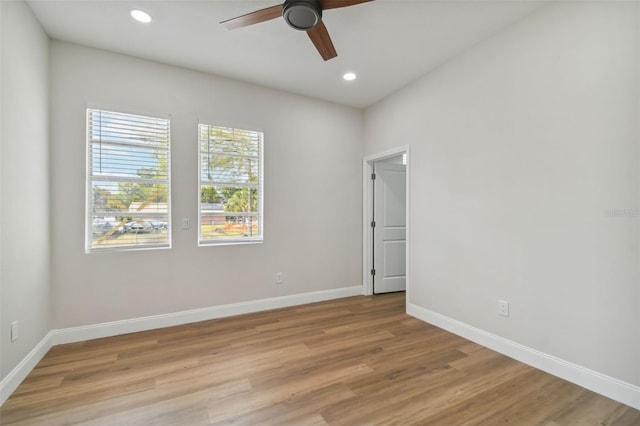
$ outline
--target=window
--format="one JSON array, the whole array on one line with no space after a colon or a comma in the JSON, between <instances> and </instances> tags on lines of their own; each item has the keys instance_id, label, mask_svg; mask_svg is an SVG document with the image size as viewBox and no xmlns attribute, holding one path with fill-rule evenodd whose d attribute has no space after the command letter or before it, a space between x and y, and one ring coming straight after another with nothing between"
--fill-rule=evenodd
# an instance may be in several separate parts
<instances>
[{"instance_id":1,"label":"window","mask_svg":"<svg viewBox=\"0 0 640 426\"><path fill-rule=\"evenodd\" d=\"M199 151L200 165L199 240L200 244L248 242L262 241L263 233L262 207L263 203L263 164L262 160L263 144L263 136L261 132L199 124Z\"/></svg>"},{"instance_id":2,"label":"window","mask_svg":"<svg viewBox=\"0 0 640 426\"><path fill-rule=\"evenodd\" d=\"M170 120L94 109L87 109L87 122L88 167L86 244L88 252L106 250L170 247L170 193L169 175L170 159L169 141Z\"/></svg>"}]
</instances>

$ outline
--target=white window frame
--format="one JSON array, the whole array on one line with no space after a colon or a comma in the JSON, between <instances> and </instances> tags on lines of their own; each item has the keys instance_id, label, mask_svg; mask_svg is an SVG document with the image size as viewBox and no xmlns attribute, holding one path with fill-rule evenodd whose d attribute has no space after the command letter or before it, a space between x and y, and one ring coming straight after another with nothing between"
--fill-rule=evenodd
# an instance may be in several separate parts
<instances>
[{"instance_id":1,"label":"white window frame","mask_svg":"<svg viewBox=\"0 0 640 426\"><path fill-rule=\"evenodd\" d=\"M197 213L198 219L198 246L236 245L241 244L258 244L264 242L264 131L253 128L230 126L218 124L212 124L204 122L198 122L198 135L198 209ZM225 182L213 180L203 180L202 175L203 165L202 161L203 157L202 125L208 128L217 128L248 133L253 133L259 136L258 156L249 156L238 154L231 155L242 158L249 158L258 160L258 183L254 185L250 184L242 183ZM203 186L235 186L243 188L247 187L258 190L257 199L258 204L256 213L229 212L228 216L258 216L258 236L244 236L236 238L203 238L202 231L202 215L203 217L201 192Z\"/></svg>"},{"instance_id":2,"label":"white window frame","mask_svg":"<svg viewBox=\"0 0 640 426\"><path fill-rule=\"evenodd\" d=\"M85 247L85 253L128 251L171 248L172 241L171 196L171 124L169 116L155 116L92 107L87 107L86 112L86 147L87 151L86 158L86 207L85 234L86 238ZM150 179L104 174L106 175L93 174L93 144L99 143L100 139L92 139L92 127L91 116L93 112L115 114L123 117L140 118L148 120L158 120L166 122L166 147L161 147L160 151L166 151L166 160L167 174L166 179L154 179L153 183L166 184L166 194L167 221L163 224L167 233L166 242L156 243L112 244L114 245L93 246L94 220L93 210L94 206L93 183L101 181L108 181L150 183ZM137 146L135 142L121 142L115 143L107 141L101 143L133 147ZM121 212L121 216L131 212Z\"/></svg>"}]
</instances>

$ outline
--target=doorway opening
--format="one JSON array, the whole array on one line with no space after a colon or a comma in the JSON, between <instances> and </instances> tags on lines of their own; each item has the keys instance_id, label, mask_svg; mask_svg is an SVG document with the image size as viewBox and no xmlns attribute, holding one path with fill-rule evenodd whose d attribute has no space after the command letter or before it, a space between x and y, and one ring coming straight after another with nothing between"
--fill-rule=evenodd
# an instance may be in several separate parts
<instances>
[{"instance_id":1,"label":"doorway opening","mask_svg":"<svg viewBox=\"0 0 640 426\"><path fill-rule=\"evenodd\" d=\"M405 291L408 299L410 289L409 282L409 182L410 154L408 145L363 158L363 260L364 294L369 295L400 291Z\"/></svg>"}]
</instances>

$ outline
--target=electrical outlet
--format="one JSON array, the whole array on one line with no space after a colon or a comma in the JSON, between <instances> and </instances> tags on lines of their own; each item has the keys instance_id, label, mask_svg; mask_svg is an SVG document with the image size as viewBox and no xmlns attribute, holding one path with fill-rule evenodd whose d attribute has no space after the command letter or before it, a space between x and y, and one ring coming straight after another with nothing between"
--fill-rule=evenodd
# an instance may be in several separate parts
<instances>
[{"instance_id":1,"label":"electrical outlet","mask_svg":"<svg viewBox=\"0 0 640 426\"><path fill-rule=\"evenodd\" d=\"M18 321L13 321L10 326L11 328L10 327L11 342L15 342L18 338Z\"/></svg>"},{"instance_id":2,"label":"electrical outlet","mask_svg":"<svg viewBox=\"0 0 640 426\"><path fill-rule=\"evenodd\" d=\"M276 284L283 284L283 273L281 272L277 272L276 275Z\"/></svg>"},{"instance_id":3,"label":"electrical outlet","mask_svg":"<svg viewBox=\"0 0 640 426\"><path fill-rule=\"evenodd\" d=\"M190 227L190 219L188 218L183 218L182 221L182 229L189 229Z\"/></svg>"},{"instance_id":4,"label":"electrical outlet","mask_svg":"<svg viewBox=\"0 0 640 426\"><path fill-rule=\"evenodd\" d=\"M502 316L508 317L509 315L509 302L507 301L502 300L498 300L498 314Z\"/></svg>"}]
</instances>

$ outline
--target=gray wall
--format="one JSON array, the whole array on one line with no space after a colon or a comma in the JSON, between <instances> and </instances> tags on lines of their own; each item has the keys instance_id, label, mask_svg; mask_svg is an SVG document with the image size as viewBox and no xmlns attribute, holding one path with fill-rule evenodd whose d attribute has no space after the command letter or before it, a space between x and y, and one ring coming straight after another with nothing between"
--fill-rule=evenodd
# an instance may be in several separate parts
<instances>
[{"instance_id":1,"label":"gray wall","mask_svg":"<svg viewBox=\"0 0 640 426\"><path fill-rule=\"evenodd\" d=\"M1 175L0 179L2 199L0 213L1 293L0 310L0 378L4 379L11 370L37 345L50 329L50 298L49 155L49 121L48 117L49 97L49 40L25 3L1 1L0 5L1 15L1 50L2 54L1 77ZM15 320L19 322L19 340L10 343L10 323Z\"/></svg>"},{"instance_id":2,"label":"gray wall","mask_svg":"<svg viewBox=\"0 0 640 426\"><path fill-rule=\"evenodd\" d=\"M549 5L465 53L366 111L365 121L366 155L374 154L404 143L411 143L411 288L410 303L635 385L640 385L640 351L639 203L638 2L564 2ZM496 315L498 298L512 302L509 319Z\"/></svg>"},{"instance_id":3,"label":"gray wall","mask_svg":"<svg viewBox=\"0 0 640 426\"><path fill-rule=\"evenodd\" d=\"M295 294L357 286L362 284L361 235L361 159L363 148L363 111L187 70L61 42L54 41L52 45L51 82L52 157L53 301L56 329ZM85 110L88 105L142 114L171 115L173 248L169 250L153 250L112 253L84 254L85 174ZM208 247L197 247L197 194L198 165L197 124L199 119L209 123L263 129L265 136L265 227L263 244ZM275 272L284 272L284 285L275 286ZM181 218L189 218L193 226L188 230L180 229Z\"/></svg>"}]
</instances>

